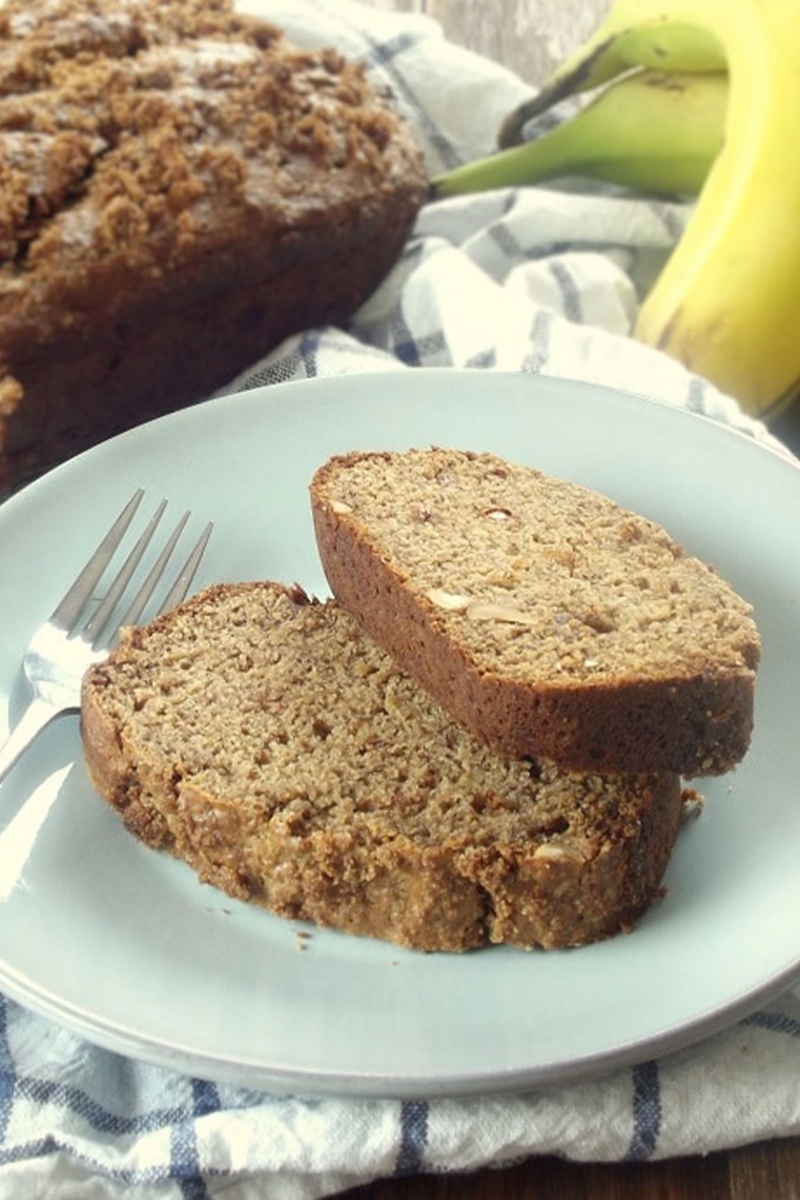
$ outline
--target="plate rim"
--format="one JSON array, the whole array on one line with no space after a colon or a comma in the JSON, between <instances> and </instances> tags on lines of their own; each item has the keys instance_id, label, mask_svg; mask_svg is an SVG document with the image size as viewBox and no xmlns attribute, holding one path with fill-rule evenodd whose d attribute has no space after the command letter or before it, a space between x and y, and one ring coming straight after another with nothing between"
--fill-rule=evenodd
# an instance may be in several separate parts
<instances>
[{"instance_id":1,"label":"plate rim","mask_svg":"<svg viewBox=\"0 0 800 1200\"><path fill-rule=\"evenodd\" d=\"M232 1079L251 1086L260 1081L281 1091L310 1087L310 1093L391 1097L465 1095L489 1091L512 1092L543 1083L585 1078L607 1070L688 1047L742 1019L800 978L800 939L796 959L752 991L710 1012L636 1042L539 1068L519 1067L488 1076L484 1070L453 1075L445 1079L438 1075L407 1078L297 1070L283 1071L222 1059L197 1049L168 1046L142 1033L88 1018L76 1008L60 1006L35 984L27 988L0 954L0 985L12 999L106 1048L194 1074L199 1068L211 1078ZM195 422L202 411L220 411L235 401L233 396L219 396L203 404L159 418L89 450L34 481L0 505L0 525L7 513L89 471L134 438L145 438ZM530 376L531 382L539 380L548 388L575 388L608 394L635 405L651 406L679 421L700 421L713 428L715 436L731 436L757 453L769 455L800 478L800 464L787 452L706 414L688 410L657 398L590 382L559 377ZM251 389L247 403L260 404L266 396L274 402L289 389L329 388L332 383L354 386L386 385L387 371L299 380ZM505 381L525 378L516 372L448 369L448 378L467 376L491 388ZM388 373L394 379L442 379L442 368L415 368L412 376L400 371Z\"/></svg>"}]
</instances>

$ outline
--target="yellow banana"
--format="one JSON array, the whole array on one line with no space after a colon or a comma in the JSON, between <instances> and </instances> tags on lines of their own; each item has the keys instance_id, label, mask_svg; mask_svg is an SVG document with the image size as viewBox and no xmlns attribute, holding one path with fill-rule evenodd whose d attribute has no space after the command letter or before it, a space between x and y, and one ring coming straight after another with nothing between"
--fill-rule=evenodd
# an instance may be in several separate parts
<instances>
[{"instance_id":1,"label":"yellow banana","mask_svg":"<svg viewBox=\"0 0 800 1200\"><path fill-rule=\"evenodd\" d=\"M639 70L603 89L588 105L572 117L530 141L454 169L431 180L431 196L436 199L463 193L536 183L570 175L586 177L653 192L697 194L721 145L727 102L727 75L723 72L692 74Z\"/></svg>"},{"instance_id":2,"label":"yellow banana","mask_svg":"<svg viewBox=\"0 0 800 1200\"><path fill-rule=\"evenodd\" d=\"M723 145L712 166L683 235L642 306L634 334L643 342L661 348L738 400L745 411L768 419L783 410L800 392L800 22L800 0L616 0L608 17L588 44L559 69L544 90L550 97L578 90L599 70L622 72L614 42L624 39L631 48L630 31L637 28L667 37L669 29L680 30L683 40L696 28L702 49L716 44L728 74L729 88Z\"/></svg>"},{"instance_id":3,"label":"yellow banana","mask_svg":"<svg viewBox=\"0 0 800 1200\"><path fill-rule=\"evenodd\" d=\"M723 147L712 168L684 234L642 306L634 334L642 341L659 347L736 398L746 412L768 418L779 414L796 396L800 379L800 339L797 332L800 303L800 74L800 0L669 0L670 7L695 12L705 28L715 33L725 48L730 88Z\"/></svg>"}]
</instances>

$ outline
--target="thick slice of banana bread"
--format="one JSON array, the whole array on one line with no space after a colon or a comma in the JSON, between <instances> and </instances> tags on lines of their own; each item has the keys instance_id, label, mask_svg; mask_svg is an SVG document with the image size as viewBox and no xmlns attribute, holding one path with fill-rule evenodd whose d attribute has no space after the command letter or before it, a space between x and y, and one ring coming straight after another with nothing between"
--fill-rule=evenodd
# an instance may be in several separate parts
<instances>
[{"instance_id":1,"label":"thick slice of banana bread","mask_svg":"<svg viewBox=\"0 0 800 1200\"><path fill-rule=\"evenodd\" d=\"M677 776L568 775L534 762L500 759L453 721L362 631L356 619L333 602L311 602L301 590L257 583L213 586L148 627L131 630L107 662L89 671L83 689L82 729L87 767L96 788L141 840L186 860L202 878L236 897L261 904L284 917L301 919L426 950L460 950L489 942L556 947L587 943L627 928L657 895L680 823L683 801Z\"/></svg>"},{"instance_id":2,"label":"thick slice of banana bread","mask_svg":"<svg viewBox=\"0 0 800 1200\"><path fill-rule=\"evenodd\" d=\"M745 754L752 730L754 682L761 646L750 608L710 567L683 552L662 528L590 490L484 454L432 448L398 453L357 453L336 457L319 469L312 482L311 499L319 551L332 591L379 643L461 723L502 754L541 756L569 769L611 771L670 770L690 775L723 773Z\"/></svg>"}]
</instances>

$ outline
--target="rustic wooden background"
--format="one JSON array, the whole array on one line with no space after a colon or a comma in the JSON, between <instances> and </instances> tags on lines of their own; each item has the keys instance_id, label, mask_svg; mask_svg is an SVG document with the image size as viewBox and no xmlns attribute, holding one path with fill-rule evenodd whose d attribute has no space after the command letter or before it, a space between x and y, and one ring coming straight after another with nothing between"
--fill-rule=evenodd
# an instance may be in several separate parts
<instances>
[{"instance_id":1,"label":"rustic wooden background","mask_svg":"<svg viewBox=\"0 0 800 1200\"><path fill-rule=\"evenodd\" d=\"M610 5L610 0L364 0L374 7L399 11L423 12L440 22L447 37L452 41L483 54L505 65L532 84L540 82L548 71L563 59L568 51L577 47L597 26Z\"/></svg>"}]
</instances>

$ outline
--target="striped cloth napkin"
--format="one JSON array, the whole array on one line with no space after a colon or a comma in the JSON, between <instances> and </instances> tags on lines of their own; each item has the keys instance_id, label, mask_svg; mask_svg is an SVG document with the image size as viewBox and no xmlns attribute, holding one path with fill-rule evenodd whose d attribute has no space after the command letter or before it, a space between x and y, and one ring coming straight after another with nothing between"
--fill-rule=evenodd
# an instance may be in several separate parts
<instances>
[{"instance_id":1,"label":"striped cloth napkin","mask_svg":"<svg viewBox=\"0 0 800 1200\"><path fill-rule=\"evenodd\" d=\"M130 1200L261 1200L314 1200L381 1177L474 1169L547 1153L583 1161L635 1160L698 1153L800 1131L800 994L790 990L763 1010L692 1049L585 1082L551 1086L518 1096L407 1101L281 1097L194 1078L108 1052L0 996L0 1200ZM629 336L638 297L673 246L688 214L681 205L573 190L537 189L450 200L426 208L397 268L347 329L310 330L292 339L229 386L229 392L298 378L432 366L515 370L580 378L651 395L709 415L769 444L767 430L741 416L735 404L673 362L635 344ZM376 75L391 86L420 135L432 173L490 150L500 118L530 90L504 69L448 44L435 23L421 17L385 13L343 0L248 0L248 7L280 23L301 44L329 44L368 60Z\"/></svg>"}]
</instances>

